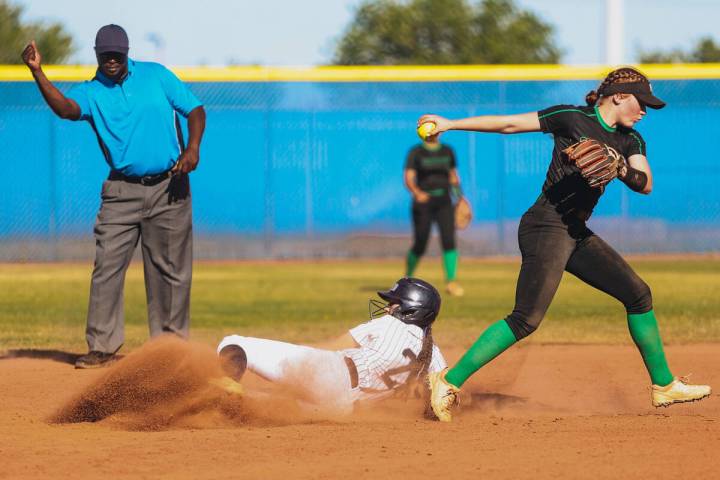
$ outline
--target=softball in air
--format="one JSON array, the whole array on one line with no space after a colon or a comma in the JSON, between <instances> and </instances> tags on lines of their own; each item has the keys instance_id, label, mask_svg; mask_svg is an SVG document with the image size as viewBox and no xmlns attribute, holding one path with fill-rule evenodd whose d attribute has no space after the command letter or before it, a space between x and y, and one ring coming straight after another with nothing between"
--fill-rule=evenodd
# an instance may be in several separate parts
<instances>
[{"instance_id":1,"label":"softball in air","mask_svg":"<svg viewBox=\"0 0 720 480\"><path fill-rule=\"evenodd\" d=\"M419 137L423 140L425 140L431 133L435 128L436 126L437 125L433 122L425 122L420 125L417 129L417 133Z\"/></svg>"}]
</instances>

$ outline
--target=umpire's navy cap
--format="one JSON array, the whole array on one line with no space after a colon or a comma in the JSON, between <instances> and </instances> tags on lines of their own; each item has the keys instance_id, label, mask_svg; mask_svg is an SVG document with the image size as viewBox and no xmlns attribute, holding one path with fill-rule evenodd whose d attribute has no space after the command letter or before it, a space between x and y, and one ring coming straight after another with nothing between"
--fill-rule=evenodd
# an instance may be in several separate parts
<instances>
[{"instance_id":1,"label":"umpire's navy cap","mask_svg":"<svg viewBox=\"0 0 720 480\"><path fill-rule=\"evenodd\" d=\"M95 50L97 54L101 54L111 52L118 52L127 55L129 48L129 42L127 34L121 26L113 24L102 26L97 32L95 42Z\"/></svg>"}]
</instances>

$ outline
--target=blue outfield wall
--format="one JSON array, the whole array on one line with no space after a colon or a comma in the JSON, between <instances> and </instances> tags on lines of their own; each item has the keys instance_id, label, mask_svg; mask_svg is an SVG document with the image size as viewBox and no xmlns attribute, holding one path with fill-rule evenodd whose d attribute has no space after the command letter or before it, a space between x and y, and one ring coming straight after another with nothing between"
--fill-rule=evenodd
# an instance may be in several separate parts
<instances>
[{"instance_id":1,"label":"blue outfield wall","mask_svg":"<svg viewBox=\"0 0 720 480\"><path fill-rule=\"evenodd\" d=\"M401 181L405 154L416 143L415 124L419 114L431 112L451 117L532 111L560 103L580 104L596 81L342 82L195 82L188 84L206 106L208 116L199 169L191 175L198 256L224 258L250 256L380 254L402 252L409 238L409 197ZM0 184L0 260L92 258L92 228L98 206L101 181L109 173L91 128L85 123L55 119L32 82L0 82L0 146L4 168ZM720 80L705 80L663 80L654 82L654 91L669 104L664 110L652 111L636 126L646 140L656 188L650 196L634 194L618 181L610 185L589 224L625 251L717 251L720 239L720 166L711 152L720 151ZM515 227L520 216L539 194L552 148L552 138L539 133L512 135L448 132L442 139L455 149L466 194L474 207L476 223L461 236L461 246L470 254L516 253ZM348 238L401 238L397 245L364 250L358 241L350 252ZM81 255L66 246L74 242L83 245ZM59 82L62 90L73 84Z\"/></svg>"}]
</instances>

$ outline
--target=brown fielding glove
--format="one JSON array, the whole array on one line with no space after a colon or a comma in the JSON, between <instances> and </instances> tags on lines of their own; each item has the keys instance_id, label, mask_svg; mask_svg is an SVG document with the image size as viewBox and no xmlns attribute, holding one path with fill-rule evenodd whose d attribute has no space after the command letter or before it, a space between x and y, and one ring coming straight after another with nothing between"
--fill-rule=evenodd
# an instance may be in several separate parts
<instances>
[{"instance_id":1,"label":"brown fielding glove","mask_svg":"<svg viewBox=\"0 0 720 480\"><path fill-rule=\"evenodd\" d=\"M472 219L472 211L471 207L469 203L464 196L459 198L455 206L455 227L460 230L463 230L468 227Z\"/></svg>"},{"instance_id":2,"label":"brown fielding glove","mask_svg":"<svg viewBox=\"0 0 720 480\"><path fill-rule=\"evenodd\" d=\"M584 139L570 146L563 150L568 162L577 166L581 174L591 187L602 187L617 177L619 172L626 163L625 158L613 148L594 139Z\"/></svg>"}]
</instances>

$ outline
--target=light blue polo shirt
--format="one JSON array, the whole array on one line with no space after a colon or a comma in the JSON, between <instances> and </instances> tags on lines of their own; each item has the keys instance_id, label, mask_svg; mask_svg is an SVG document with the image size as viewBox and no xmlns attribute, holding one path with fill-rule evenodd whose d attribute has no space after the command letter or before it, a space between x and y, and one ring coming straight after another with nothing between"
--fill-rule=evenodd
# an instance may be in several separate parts
<instances>
[{"instance_id":1,"label":"light blue polo shirt","mask_svg":"<svg viewBox=\"0 0 720 480\"><path fill-rule=\"evenodd\" d=\"M128 74L120 85L111 81L98 70L95 77L72 88L66 95L79 105L81 112L80 119L88 121L96 132L100 146L110 167L128 176L141 176L157 174L168 170L176 163L181 151L182 134L176 112L186 118L194 108L202 105L193 93L168 69L157 63L128 60Z\"/></svg>"}]
</instances>

